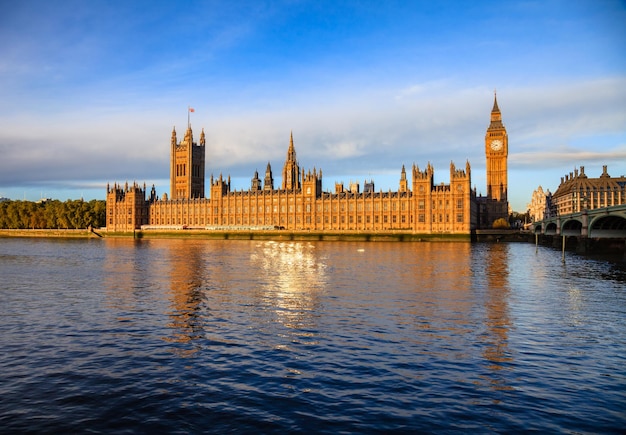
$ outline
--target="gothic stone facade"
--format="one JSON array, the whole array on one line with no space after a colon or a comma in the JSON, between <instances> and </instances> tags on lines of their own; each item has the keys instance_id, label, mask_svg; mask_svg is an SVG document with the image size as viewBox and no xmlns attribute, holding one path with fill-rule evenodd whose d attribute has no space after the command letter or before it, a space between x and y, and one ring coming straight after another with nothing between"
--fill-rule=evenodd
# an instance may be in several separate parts
<instances>
[{"instance_id":1,"label":"gothic stone facade","mask_svg":"<svg viewBox=\"0 0 626 435\"><path fill-rule=\"evenodd\" d=\"M157 198L153 187L148 197L145 185L107 185L107 231L133 231L137 229L163 229L180 228L214 230L223 229L280 229L302 231L409 231L420 234L468 234L478 227L480 220L491 218L501 212L492 205L506 204L506 157L508 142L504 128L499 120L499 110L494 99L494 108L497 112L496 128L501 145L492 145L493 137L488 129L486 140L488 171L488 197L476 197L476 191L471 188L471 169L468 161L463 169L457 169L452 162L449 169L450 184L435 184L434 169L429 163L423 171L414 164L410 171L410 182L404 165L401 169L398 191L375 192L373 182L365 184L362 192L356 183L345 189L342 183L337 183L333 193L322 190L322 170L302 170L297 160L292 134L282 172L282 182L279 188L275 188L271 166L268 162L263 182L255 172L248 190L231 190L230 178L210 176L210 199L204 196L205 137L202 130L199 144L193 142L193 129L189 126L182 141L178 144L175 129L172 133L171 144L170 197ZM478 210L482 200L484 211ZM494 112L492 112L492 128L494 125ZM494 158L498 162L489 165Z\"/></svg>"}]
</instances>

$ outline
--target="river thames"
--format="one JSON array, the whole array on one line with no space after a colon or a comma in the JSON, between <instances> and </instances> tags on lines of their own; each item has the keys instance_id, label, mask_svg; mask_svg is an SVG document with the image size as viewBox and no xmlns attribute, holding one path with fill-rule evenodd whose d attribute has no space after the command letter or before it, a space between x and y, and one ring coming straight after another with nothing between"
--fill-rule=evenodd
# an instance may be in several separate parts
<instances>
[{"instance_id":1,"label":"river thames","mask_svg":"<svg viewBox=\"0 0 626 435\"><path fill-rule=\"evenodd\" d=\"M620 433L626 426L626 268L623 263L595 260L567 253L564 264L558 250L526 244L305 242L107 239L80 240L0 238L0 433L250 433L380 433L435 432L509 433L530 430L553 433Z\"/></svg>"}]
</instances>

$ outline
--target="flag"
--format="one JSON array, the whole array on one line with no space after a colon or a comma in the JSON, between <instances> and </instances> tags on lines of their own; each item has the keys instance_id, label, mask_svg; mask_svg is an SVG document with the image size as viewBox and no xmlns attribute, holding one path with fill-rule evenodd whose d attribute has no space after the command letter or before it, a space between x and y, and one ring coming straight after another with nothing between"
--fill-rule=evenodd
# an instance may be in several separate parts
<instances>
[{"instance_id":1,"label":"flag","mask_svg":"<svg viewBox=\"0 0 626 435\"><path fill-rule=\"evenodd\" d=\"M195 109L193 108L189 108L189 112L195 112Z\"/></svg>"}]
</instances>

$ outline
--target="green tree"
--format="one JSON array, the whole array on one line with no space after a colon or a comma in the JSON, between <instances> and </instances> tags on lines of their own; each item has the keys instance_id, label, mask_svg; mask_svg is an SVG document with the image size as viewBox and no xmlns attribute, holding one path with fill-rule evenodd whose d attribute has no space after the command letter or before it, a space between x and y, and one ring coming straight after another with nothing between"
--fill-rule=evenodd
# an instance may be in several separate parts
<instances>
[{"instance_id":1,"label":"green tree","mask_svg":"<svg viewBox=\"0 0 626 435\"><path fill-rule=\"evenodd\" d=\"M93 211L93 217L94 219L92 223L92 227L101 227L105 226L106 222L106 201L100 200L93 200L89 202Z\"/></svg>"},{"instance_id":2,"label":"green tree","mask_svg":"<svg viewBox=\"0 0 626 435\"><path fill-rule=\"evenodd\" d=\"M45 228L52 229L57 229L60 227L58 219L58 210L60 209L61 205L60 201L56 200L52 200L45 203L45 213L44 211L45 219Z\"/></svg>"},{"instance_id":3,"label":"green tree","mask_svg":"<svg viewBox=\"0 0 626 435\"><path fill-rule=\"evenodd\" d=\"M10 201L2 201L4 202L0 202L0 228L8 228L7 209Z\"/></svg>"},{"instance_id":4,"label":"green tree","mask_svg":"<svg viewBox=\"0 0 626 435\"><path fill-rule=\"evenodd\" d=\"M492 227L495 229L509 229L510 227L510 225L507 219L505 218L497 218L493 223Z\"/></svg>"},{"instance_id":5,"label":"green tree","mask_svg":"<svg viewBox=\"0 0 626 435\"><path fill-rule=\"evenodd\" d=\"M43 204L34 204L34 207L31 207L30 224L29 228L35 229L36 228L40 229L45 228L45 208Z\"/></svg>"},{"instance_id":6,"label":"green tree","mask_svg":"<svg viewBox=\"0 0 626 435\"><path fill-rule=\"evenodd\" d=\"M90 227L101 227L105 225L106 211L106 202L102 200L92 200L88 202L81 200L69 200L62 202L54 200L38 203L27 201L7 201L0 203L0 228L19 229L55 229L59 228L78 229L84 229Z\"/></svg>"},{"instance_id":7,"label":"green tree","mask_svg":"<svg viewBox=\"0 0 626 435\"><path fill-rule=\"evenodd\" d=\"M24 213L23 210L23 201L14 201L10 204L8 212L9 224L9 228L16 229L21 229L25 228L24 223L22 217Z\"/></svg>"}]
</instances>

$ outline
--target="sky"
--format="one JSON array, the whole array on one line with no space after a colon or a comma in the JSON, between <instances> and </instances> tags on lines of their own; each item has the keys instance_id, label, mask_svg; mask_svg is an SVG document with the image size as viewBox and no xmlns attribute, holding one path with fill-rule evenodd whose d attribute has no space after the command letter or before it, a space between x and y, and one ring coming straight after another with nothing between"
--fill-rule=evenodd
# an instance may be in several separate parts
<instances>
[{"instance_id":1,"label":"sky","mask_svg":"<svg viewBox=\"0 0 626 435\"><path fill-rule=\"evenodd\" d=\"M613 178L626 173L626 2L617 0L435 1L346 1L336 0L216 1L100 0L20 1L0 0L0 196L15 199L105 199L107 182L155 184L158 196L169 191L170 136L175 127L180 141L187 126L188 107L195 140L203 128L206 135L206 176L231 176L231 189L248 189L256 169L262 176L269 161L278 185L291 132L301 169L323 169L323 189L333 191L335 182L374 180L376 191L398 190L401 167L434 165L436 184L449 183L450 161L460 168L470 161L472 182L478 193L486 193L484 140L495 92L509 139L509 200L514 211L525 212L535 188L556 191L562 177L583 165L589 177L599 177L605 164Z\"/></svg>"}]
</instances>

